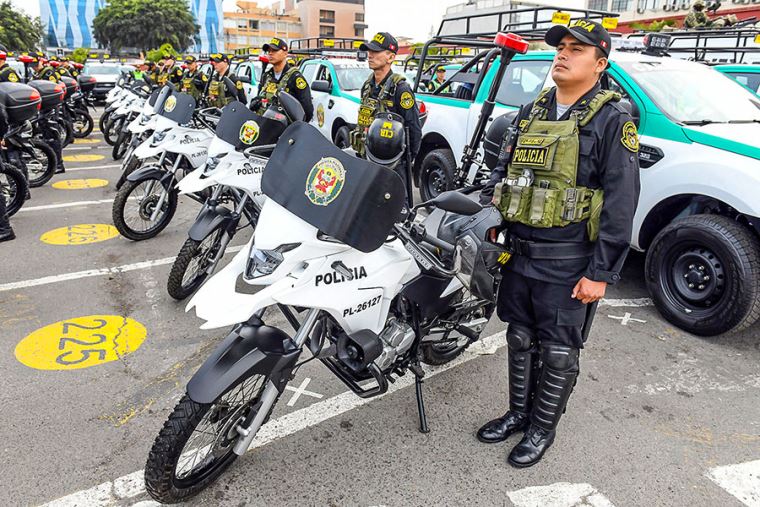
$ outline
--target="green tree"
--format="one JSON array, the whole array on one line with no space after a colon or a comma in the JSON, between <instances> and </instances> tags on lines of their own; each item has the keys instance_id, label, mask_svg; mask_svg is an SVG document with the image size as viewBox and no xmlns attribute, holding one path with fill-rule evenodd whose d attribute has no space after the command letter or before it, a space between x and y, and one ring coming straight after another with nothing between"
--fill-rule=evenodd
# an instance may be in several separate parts
<instances>
[{"instance_id":1,"label":"green tree","mask_svg":"<svg viewBox=\"0 0 760 507\"><path fill-rule=\"evenodd\" d=\"M110 48L113 53L125 47L133 47L142 50L158 47L166 43L182 51L192 44L193 38L201 28L196 24L186 0L110 0L107 6L101 9L93 21L93 35L102 46Z\"/></svg>"},{"instance_id":2,"label":"green tree","mask_svg":"<svg viewBox=\"0 0 760 507\"><path fill-rule=\"evenodd\" d=\"M0 44L2 44L10 51L23 51L37 48L42 45L42 39L44 31L40 18L32 18L24 13L14 9L9 0L5 0L0 5Z\"/></svg>"},{"instance_id":3,"label":"green tree","mask_svg":"<svg viewBox=\"0 0 760 507\"><path fill-rule=\"evenodd\" d=\"M177 52L171 44L167 43L162 45L157 49L153 49L148 51L145 58L150 61L157 62L167 54L172 54L175 58L176 61L180 56L178 52Z\"/></svg>"},{"instance_id":4,"label":"green tree","mask_svg":"<svg viewBox=\"0 0 760 507\"><path fill-rule=\"evenodd\" d=\"M73 61L79 63L85 63L89 54L89 48L77 48L71 53L70 58Z\"/></svg>"}]
</instances>

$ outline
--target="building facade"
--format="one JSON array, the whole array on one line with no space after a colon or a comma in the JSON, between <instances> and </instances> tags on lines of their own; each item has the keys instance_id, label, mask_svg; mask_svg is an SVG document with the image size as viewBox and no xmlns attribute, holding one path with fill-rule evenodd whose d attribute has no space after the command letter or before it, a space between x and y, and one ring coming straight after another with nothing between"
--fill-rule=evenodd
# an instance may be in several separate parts
<instances>
[{"instance_id":1,"label":"building facade","mask_svg":"<svg viewBox=\"0 0 760 507\"><path fill-rule=\"evenodd\" d=\"M280 12L296 15L301 20L303 37L365 38L364 32L367 27L365 20L365 0L281 0L272 6Z\"/></svg>"},{"instance_id":2,"label":"building facade","mask_svg":"<svg viewBox=\"0 0 760 507\"><path fill-rule=\"evenodd\" d=\"M252 47L257 49L274 37L278 37L287 40L302 37L302 29L300 19L295 15L280 14L278 10L269 7L265 8L259 7L258 3L253 1L238 1L236 5L237 9L232 12L224 12L224 39L226 50L231 52L237 49Z\"/></svg>"},{"instance_id":3,"label":"building facade","mask_svg":"<svg viewBox=\"0 0 760 507\"><path fill-rule=\"evenodd\" d=\"M40 18L45 28L44 32L47 38L47 46L54 48L76 49L80 47L95 48L99 46L92 36L92 22L101 8L105 7L107 0L40 0ZM190 49L198 52L213 52L224 51L222 36L223 17L222 0L188 0L189 7L197 22L201 27L195 47Z\"/></svg>"}]
</instances>

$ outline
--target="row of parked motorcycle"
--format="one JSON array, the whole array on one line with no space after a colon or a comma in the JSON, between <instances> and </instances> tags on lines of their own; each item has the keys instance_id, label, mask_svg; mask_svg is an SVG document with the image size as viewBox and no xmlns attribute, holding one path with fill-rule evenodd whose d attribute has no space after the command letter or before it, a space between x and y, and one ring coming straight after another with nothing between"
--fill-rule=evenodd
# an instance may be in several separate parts
<instances>
[{"instance_id":1,"label":"row of parked motorcycle","mask_svg":"<svg viewBox=\"0 0 760 507\"><path fill-rule=\"evenodd\" d=\"M188 304L204 322L202 329L233 327L187 385L187 390L154 442L145 469L146 489L155 500L171 503L183 501L205 488L247 449L297 369L306 362L318 360L359 397L382 395L397 378L411 372L416 380L421 431L427 431L421 387L422 364L444 364L455 358L480 336L494 310L495 290L504 249L484 239L500 235L502 219L493 207L482 208L474 195L447 191L430 201L408 208L404 182L394 170L403 154L376 164L368 143L368 161L337 147L305 121L299 101L283 91L264 114L253 113L243 102L232 102L222 109L198 107L194 99L169 85L153 90L143 82L122 77L107 98L102 130L123 163L112 210L114 225L124 237L137 241L153 238L170 224L183 194L202 206L171 269L167 285L169 294L178 301L193 295ZM223 269L216 270L232 239L245 228L253 232L247 243ZM392 113L378 116L370 129L404 137L403 124ZM279 310L296 333L264 324L265 313ZM305 346L310 350L309 358L300 358Z\"/></svg>"},{"instance_id":2,"label":"row of parked motorcycle","mask_svg":"<svg viewBox=\"0 0 760 507\"><path fill-rule=\"evenodd\" d=\"M30 197L29 188L39 187L49 182L56 172L63 172L62 150L76 139L86 138L93 131L94 122L89 110L95 106L91 93L96 83L95 77L81 75L77 78L63 77L60 83L43 80L31 80L26 83L11 82L0 83L0 103L3 107L10 127L3 138L3 147L0 151L0 191L5 194L8 216L15 214Z\"/></svg>"}]
</instances>

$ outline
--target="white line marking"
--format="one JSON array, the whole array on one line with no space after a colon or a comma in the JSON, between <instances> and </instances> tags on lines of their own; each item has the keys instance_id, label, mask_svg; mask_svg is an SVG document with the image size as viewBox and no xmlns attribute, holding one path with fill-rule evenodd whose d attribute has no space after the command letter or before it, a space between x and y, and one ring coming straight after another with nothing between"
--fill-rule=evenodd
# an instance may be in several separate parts
<instances>
[{"instance_id":1,"label":"white line marking","mask_svg":"<svg viewBox=\"0 0 760 507\"><path fill-rule=\"evenodd\" d=\"M760 507L760 460L739 464L723 466L714 468L708 471L707 476L713 481L748 507Z\"/></svg>"},{"instance_id":2,"label":"white line marking","mask_svg":"<svg viewBox=\"0 0 760 507\"><path fill-rule=\"evenodd\" d=\"M611 501L589 484L584 483L574 484L561 482L545 486L530 487L506 493L510 500L518 507L573 507L577 506L606 507L614 507Z\"/></svg>"},{"instance_id":3,"label":"white line marking","mask_svg":"<svg viewBox=\"0 0 760 507\"><path fill-rule=\"evenodd\" d=\"M98 200L84 201L80 201L54 204L37 206L27 207L23 207L18 211L21 212L40 211L45 210L65 208L72 207L93 205L109 203L112 203L114 199L113 198L109 199Z\"/></svg>"},{"instance_id":4,"label":"white line marking","mask_svg":"<svg viewBox=\"0 0 760 507\"><path fill-rule=\"evenodd\" d=\"M603 305L615 307L645 307L654 306L653 301L649 298L637 298L633 299L603 299L600 301L600 305Z\"/></svg>"},{"instance_id":5,"label":"white line marking","mask_svg":"<svg viewBox=\"0 0 760 507\"><path fill-rule=\"evenodd\" d=\"M386 396L414 384L414 375L408 374L390 385L389 389L385 394L371 398L361 398L349 391L308 406L272 420L262 427L249 448L249 450L264 446L274 441L285 437ZM99 485L89 489L77 492L47 503L42 507L83 506L93 507L110 505L127 497L116 497L116 484L130 484L128 488L119 488L119 492L128 491L133 494L131 498L144 492L144 484L135 484L133 479L144 475L143 470L125 476ZM481 356L467 351L449 364L438 367L425 367L427 379ZM506 343L504 331L481 339L489 346L505 347ZM103 491L112 493L108 499L103 497ZM415 425L417 420L408 420L405 424Z\"/></svg>"},{"instance_id":6,"label":"white line marking","mask_svg":"<svg viewBox=\"0 0 760 507\"><path fill-rule=\"evenodd\" d=\"M63 147L63 151L71 151L78 150L76 151L85 150L91 150L94 148L91 146L68 146L64 148Z\"/></svg>"},{"instance_id":7,"label":"white line marking","mask_svg":"<svg viewBox=\"0 0 760 507\"><path fill-rule=\"evenodd\" d=\"M81 167L70 168L66 167L66 172L84 171L89 170L104 169L113 168L117 168L121 167L121 164L111 164L109 165L93 166L89 167L85 166Z\"/></svg>"},{"instance_id":8,"label":"white line marking","mask_svg":"<svg viewBox=\"0 0 760 507\"><path fill-rule=\"evenodd\" d=\"M291 407L294 406L301 395L307 395L318 399L322 399L324 395L306 390L306 388L309 384L312 378L306 377L302 382L300 386L296 388L288 385L285 389L295 392L289 401L288 400L287 406Z\"/></svg>"},{"instance_id":9,"label":"white line marking","mask_svg":"<svg viewBox=\"0 0 760 507\"><path fill-rule=\"evenodd\" d=\"M610 319L620 320L620 324L623 326L627 326L629 322L646 323L646 320L642 320L634 318L632 318L632 314L628 312L625 312L624 316L620 317L611 315L607 315Z\"/></svg>"},{"instance_id":10,"label":"white line marking","mask_svg":"<svg viewBox=\"0 0 760 507\"><path fill-rule=\"evenodd\" d=\"M150 268L173 263L177 256L159 259L146 261L119 266L68 273L59 275L53 275L40 278L16 282L6 283L0 285L0 292L32 287L85 278L115 274L132 271ZM236 252L240 251L246 245L240 245L227 248L225 254Z\"/></svg>"}]
</instances>

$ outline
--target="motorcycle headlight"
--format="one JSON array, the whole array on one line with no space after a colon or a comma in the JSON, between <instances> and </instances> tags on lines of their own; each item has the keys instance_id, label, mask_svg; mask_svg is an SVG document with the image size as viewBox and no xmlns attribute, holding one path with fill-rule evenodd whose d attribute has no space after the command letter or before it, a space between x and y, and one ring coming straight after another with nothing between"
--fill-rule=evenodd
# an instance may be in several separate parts
<instances>
[{"instance_id":1,"label":"motorcycle headlight","mask_svg":"<svg viewBox=\"0 0 760 507\"><path fill-rule=\"evenodd\" d=\"M228 154L224 153L219 155L208 158L203 169L203 174L206 175L212 173L218 166L222 158Z\"/></svg>"},{"instance_id":2,"label":"motorcycle headlight","mask_svg":"<svg viewBox=\"0 0 760 507\"><path fill-rule=\"evenodd\" d=\"M151 142L152 145L155 145L161 142L165 139L167 134L169 133L170 129L168 130L154 132Z\"/></svg>"},{"instance_id":3,"label":"motorcycle headlight","mask_svg":"<svg viewBox=\"0 0 760 507\"><path fill-rule=\"evenodd\" d=\"M283 253L290 251L300 246L300 242L282 245L272 250L261 250L252 246L250 251L245 273L244 278L248 280L272 274L284 260Z\"/></svg>"}]
</instances>

